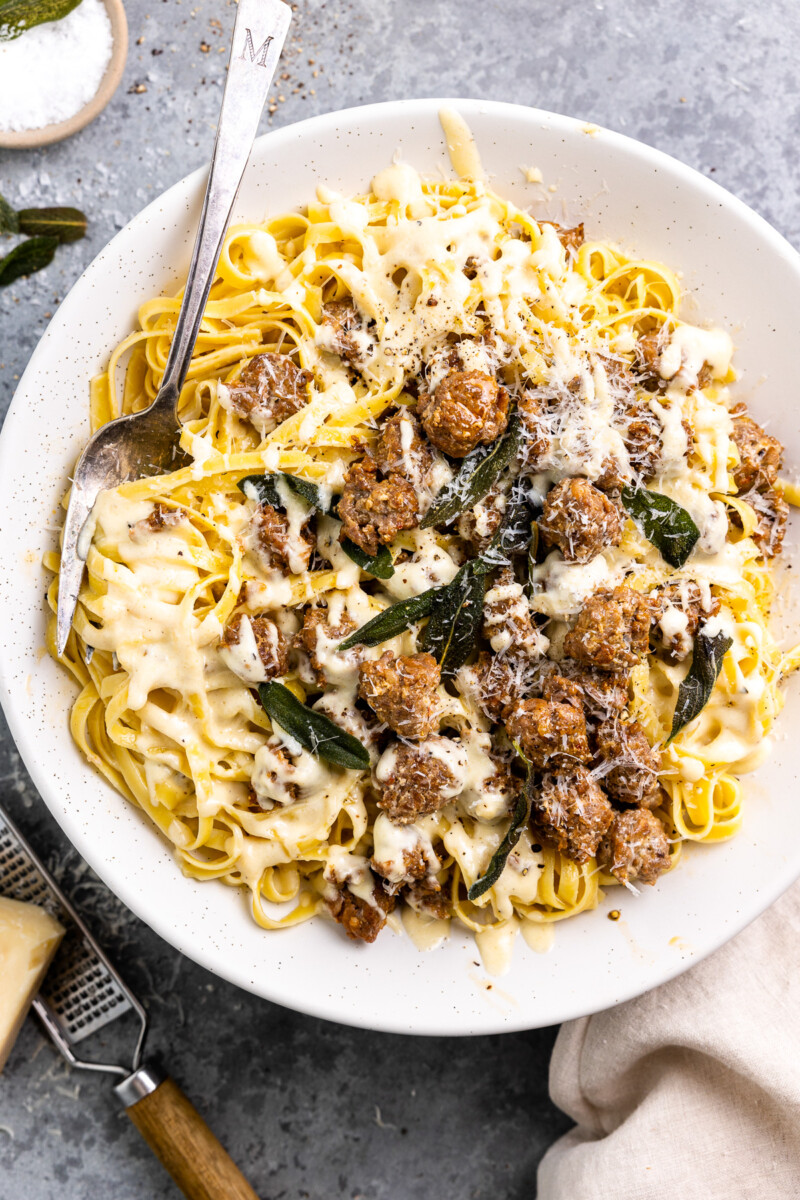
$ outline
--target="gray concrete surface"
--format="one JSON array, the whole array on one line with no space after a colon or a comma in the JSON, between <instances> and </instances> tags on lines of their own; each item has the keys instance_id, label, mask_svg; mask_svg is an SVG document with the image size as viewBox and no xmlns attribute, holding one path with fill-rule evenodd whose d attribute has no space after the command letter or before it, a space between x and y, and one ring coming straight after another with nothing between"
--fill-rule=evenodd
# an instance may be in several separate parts
<instances>
[{"instance_id":1,"label":"gray concrete surface","mask_svg":"<svg viewBox=\"0 0 800 1200\"><path fill-rule=\"evenodd\" d=\"M0 795L65 883L152 1012L153 1046L208 1117L264 1197L363 1200L521 1200L535 1195L535 1167L546 1146L570 1124L547 1100L547 1064L554 1031L457 1041L403 1039L344 1029L281 1010L220 982L170 949L122 907L87 870L44 810L6 733L0 733ZM670 152L728 187L799 245L797 131L800 126L800 9L795 0L715 0L714 5L688 0L476 0L306 0L300 3L266 128L355 103L436 94L487 97L532 104L607 125ZM62 250L47 271L0 291L0 416L47 321L79 273L111 236L148 200L209 157L233 17L232 0L126 0L132 45L125 80L108 109L91 127L66 143L34 152L0 152L0 189L13 204L77 203L91 219L88 239ZM68 1073L31 1019L0 1082L0 1200L68 1200L112 1196L116 1200L160 1200L178 1194L120 1115L103 1079Z\"/></svg>"}]
</instances>

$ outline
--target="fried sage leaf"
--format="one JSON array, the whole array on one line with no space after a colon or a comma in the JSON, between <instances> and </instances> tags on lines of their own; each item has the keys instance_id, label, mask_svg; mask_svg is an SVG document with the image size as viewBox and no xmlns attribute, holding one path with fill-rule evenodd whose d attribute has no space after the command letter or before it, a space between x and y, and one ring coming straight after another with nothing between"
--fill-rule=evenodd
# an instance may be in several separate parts
<instances>
[{"instance_id":1,"label":"fried sage leaf","mask_svg":"<svg viewBox=\"0 0 800 1200\"><path fill-rule=\"evenodd\" d=\"M284 473L266 473L262 475L253 474L245 477L238 482L239 489L251 500L277 508L284 508L285 502L281 495L280 484L282 483L310 506L324 513L329 513L331 506L330 500L327 503L319 487L311 481Z\"/></svg>"},{"instance_id":2,"label":"fried sage leaf","mask_svg":"<svg viewBox=\"0 0 800 1200\"><path fill-rule=\"evenodd\" d=\"M444 673L449 674L464 662L475 641L482 613L486 576L498 563L487 550L487 555L471 560L462 566L451 583L429 589L417 596L395 603L372 619L342 642L339 649L346 650L360 644L374 646L392 638L428 616L432 617L421 642L422 648L430 651L439 661ZM351 553L346 542L342 548ZM354 561L361 561L352 554ZM361 555L357 547L352 549Z\"/></svg>"},{"instance_id":3,"label":"fried sage leaf","mask_svg":"<svg viewBox=\"0 0 800 1200\"><path fill-rule=\"evenodd\" d=\"M349 539L345 538L340 543L343 551L363 570L379 579L390 579L394 574L394 567L391 554L386 546L381 546L378 552L374 557L369 555Z\"/></svg>"},{"instance_id":4,"label":"fried sage leaf","mask_svg":"<svg viewBox=\"0 0 800 1200\"><path fill-rule=\"evenodd\" d=\"M80 0L0 0L0 42L14 39L36 25L62 19L77 6Z\"/></svg>"},{"instance_id":5,"label":"fried sage leaf","mask_svg":"<svg viewBox=\"0 0 800 1200\"><path fill-rule=\"evenodd\" d=\"M489 862L486 872L473 883L468 891L468 900L475 901L497 882L506 866L509 855L519 841L528 817L530 806L528 786L520 794L514 809L510 825L503 839Z\"/></svg>"},{"instance_id":6,"label":"fried sage leaf","mask_svg":"<svg viewBox=\"0 0 800 1200\"><path fill-rule=\"evenodd\" d=\"M428 590L415 597L400 601L384 610L340 643L338 649L343 652L357 645L374 646L392 638L403 632L412 625L430 615L438 595L444 589L437 587Z\"/></svg>"},{"instance_id":7,"label":"fried sage leaf","mask_svg":"<svg viewBox=\"0 0 800 1200\"><path fill-rule=\"evenodd\" d=\"M622 491L622 501L628 513L641 528L645 536L659 551L665 561L676 569L684 565L700 536L700 531L689 513L680 505L666 495L627 485Z\"/></svg>"},{"instance_id":8,"label":"fried sage leaf","mask_svg":"<svg viewBox=\"0 0 800 1200\"><path fill-rule=\"evenodd\" d=\"M19 210L17 215L19 231L30 236L54 236L62 243L73 242L84 238L87 228L87 217L75 207L44 207Z\"/></svg>"},{"instance_id":9,"label":"fried sage leaf","mask_svg":"<svg viewBox=\"0 0 800 1200\"><path fill-rule=\"evenodd\" d=\"M448 522L472 508L482 500L518 451L521 438L520 417L515 413L511 417L504 435L488 447L479 447L466 456L455 478L442 489L420 523L420 528L424 529Z\"/></svg>"},{"instance_id":10,"label":"fried sage leaf","mask_svg":"<svg viewBox=\"0 0 800 1200\"><path fill-rule=\"evenodd\" d=\"M536 510L525 491L515 485L509 495L502 521L489 546L480 557L487 569L510 564L512 555L529 550L534 530L538 533L538 527L535 522Z\"/></svg>"},{"instance_id":11,"label":"fried sage leaf","mask_svg":"<svg viewBox=\"0 0 800 1200\"><path fill-rule=\"evenodd\" d=\"M293 492L312 507L325 514L330 512L332 502L329 493L325 496L319 486L312 481L290 475L283 472L280 477L289 488Z\"/></svg>"},{"instance_id":12,"label":"fried sage leaf","mask_svg":"<svg viewBox=\"0 0 800 1200\"><path fill-rule=\"evenodd\" d=\"M0 194L0 234L14 234L19 232L19 221L17 213L4 197Z\"/></svg>"},{"instance_id":13,"label":"fried sage leaf","mask_svg":"<svg viewBox=\"0 0 800 1200\"><path fill-rule=\"evenodd\" d=\"M693 657L689 671L680 685L667 746L702 710L708 701L721 670L724 656L733 644L732 639L722 632L709 636L701 632L695 637Z\"/></svg>"},{"instance_id":14,"label":"fried sage leaf","mask_svg":"<svg viewBox=\"0 0 800 1200\"><path fill-rule=\"evenodd\" d=\"M483 603L486 584L486 573L480 560L471 560L462 566L452 581L441 588L432 608L430 619L421 640L421 648L437 658L443 676L452 675L466 660L476 643L483 615Z\"/></svg>"},{"instance_id":15,"label":"fried sage leaf","mask_svg":"<svg viewBox=\"0 0 800 1200\"><path fill-rule=\"evenodd\" d=\"M0 259L0 286L7 286L21 277L32 274L44 268L51 262L59 243L57 237L35 237L20 243L4 257Z\"/></svg>"},{"instance_id":16,"label":"fried sage leaf","mask_svg":"<svg viewBox=\"0 0 800 1200\"><path fill-rule=\"evenodd\" d=\"M263 505L269 505L274 508L280 508L282 504L276 481L276 476L272 474L258 475L253 474L245 477L238 481L238 487L248 499Z\"/></svg>"},{"instance_id":17,"label":"fried sage leaf","mask_svg":"<svg viewBox=\"0 0 800 1200\"><path fill-rule=\"evenodd\" d=\"M275 680L259 686L259 699L269 718L315 756L339 766L355 770L366 770L370 764L369 752L359 740L347 732L322 713L305 707L289 689Z\"/></svg>"}]
</instances>

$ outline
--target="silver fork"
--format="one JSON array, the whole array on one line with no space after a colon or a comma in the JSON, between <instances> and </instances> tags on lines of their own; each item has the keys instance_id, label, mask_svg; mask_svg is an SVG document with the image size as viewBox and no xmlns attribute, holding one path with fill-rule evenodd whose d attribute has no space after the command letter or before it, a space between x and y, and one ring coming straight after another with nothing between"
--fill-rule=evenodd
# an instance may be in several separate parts
<instances>
[{"instance_id":1,"label":"silver fork","mask_svg":"<svg viewBox=\"0 0 800 1200\"><path fill-rule=\"evenodd\" d=\"M232 210L291 19L291 8L281 0L239 0L232 40L232 46L210 172L183 300L159 392L150 407L139 413L118 418L99 429L89 441L76 466L62 540L57 619L57 649L63 654L79 594L88 546L81 537L99 493L128 481L176 470L187 459L179 446L180 428L177 407Z\"/></svg>"}]
</instances>

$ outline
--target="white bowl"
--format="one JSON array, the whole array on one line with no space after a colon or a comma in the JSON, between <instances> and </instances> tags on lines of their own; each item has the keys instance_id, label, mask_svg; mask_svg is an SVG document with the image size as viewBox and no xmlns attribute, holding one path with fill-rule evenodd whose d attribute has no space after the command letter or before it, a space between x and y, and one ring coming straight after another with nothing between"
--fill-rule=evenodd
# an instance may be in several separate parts
<instances>
[{"instance_id":1,"label":"white bowl","mask_svg":"<svg viewBox=\"0 0 800 1200\"><path fill-rule=\"evenodd\" d=\"M600 909L558 925L552 952L538 956L519 939L510 972L498 981L486 976L471 938L456 931L443 949L420 954L408 940L386 930L372 947L350 944L334 924L320 920L286 932L266 933L252 923L245 894L216 884L185 879L152 826L83 762L69 736L68 713L74 697L73 682L43 652L44 619L42 553L54 544L65 480L88 434L88 381L134 324L139 303L181 282L188 264L206 173L204 169L178 183L136 217L97 257L63 303L34 353L17 392L0 441L0 624L0 697L19 750L43 798L77 849L117 895L173 946L214 972L270 1000L335 1021L390 1031L435 1034L489 1033L548 1025L616 1004L675 976L740 930L800 876L800 809L795 794L800 745L786 737L800 713L797 694L789 697L771 759L749 782L744 830L732 843L688 849L677 871L638 898L614 888ZM786 443L789 467L800 463L800 408L792 399L800 334L800 258L779 235L735 198L680 163L629 139L561 116L500 103L452 101L470 124L494 188L538 212L586 220L588 230L679 269L693 298L692 317L727 326L737 342L736 363L744 375L736 390ZM321 181L347 194L362 189L396 152L426 173L448 170L436 99L371 106L316 118L260 138L237 203L239 219L302 205ZM546 186L527 184L521 167L539 167ZM618 923L605 917L614 906L623 910ZM798 560L790 532L786 556Z\"/></svg>"}]
</instances>

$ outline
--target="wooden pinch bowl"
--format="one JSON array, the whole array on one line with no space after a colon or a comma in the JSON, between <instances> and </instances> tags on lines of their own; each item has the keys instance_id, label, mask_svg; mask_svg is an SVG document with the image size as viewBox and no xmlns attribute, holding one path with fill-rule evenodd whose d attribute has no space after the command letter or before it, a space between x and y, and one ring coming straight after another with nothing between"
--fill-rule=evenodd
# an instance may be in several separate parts
<instances>
[{"instance_id":1,"label":"wooden pinch bowl","mask_svg":"<svg viewBox=\"0 0 800 1200\"><path fill-rule=\"evenodd\" d=\"M0 130L0 148L32 148L48 145L72 136L93 121L107 105L120 83L126 62L128 46L128 34L127 21L122 0L103 0L111 23L113 44L111 56L97 91L90 101L71 117L63 121L33 129L10 132Z\"/></svg>"}]
</instances>

